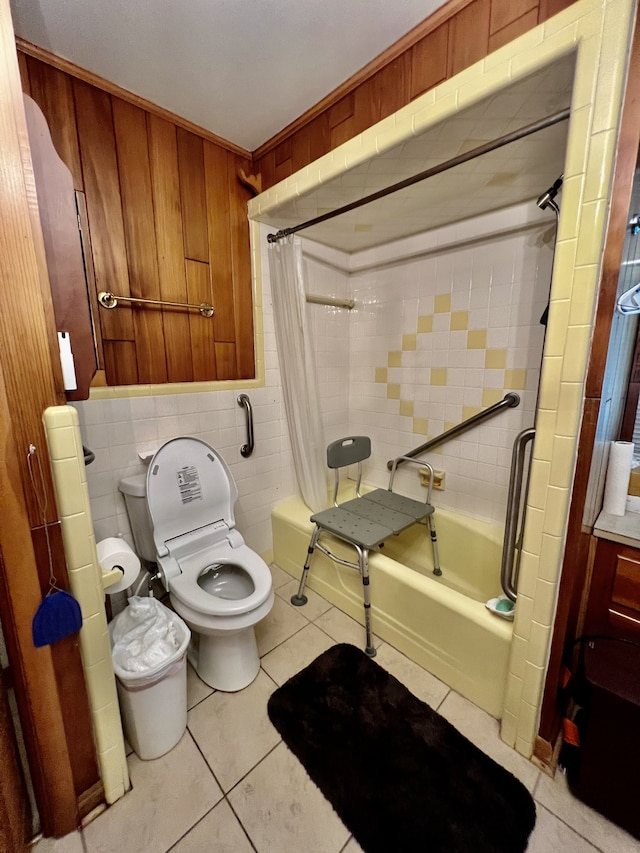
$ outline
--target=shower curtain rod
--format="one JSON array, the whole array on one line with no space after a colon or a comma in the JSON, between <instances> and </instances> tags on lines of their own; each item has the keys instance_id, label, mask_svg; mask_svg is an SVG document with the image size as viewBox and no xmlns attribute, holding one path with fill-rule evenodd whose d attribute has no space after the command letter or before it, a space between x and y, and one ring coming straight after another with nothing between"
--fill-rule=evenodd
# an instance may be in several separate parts
<instances>
[{"instance_id":1,"label":"shower curtain rod","mask_svg":"<svg viewBox=\"0 0 640 853\"><path fill-rule=\"evenodd\" d=\"M470 150L370 195L339 208L292 227L283 229L267 235L268 242L272 243L297 232L346 213L417 183L484 154L492 151L565 120L569 118L571 109L567 108Z\"/></svg>"}]
</instances>

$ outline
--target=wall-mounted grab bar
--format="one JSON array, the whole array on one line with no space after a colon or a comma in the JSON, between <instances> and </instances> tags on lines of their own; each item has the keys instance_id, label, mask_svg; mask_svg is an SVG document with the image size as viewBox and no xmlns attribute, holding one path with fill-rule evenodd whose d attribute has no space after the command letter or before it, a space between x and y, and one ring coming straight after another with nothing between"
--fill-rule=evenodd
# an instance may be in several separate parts
<instances>
[{"instance_id":1,"label":"wall-mounted grab bar","mask_svg":"<svg viewBox=\"0 0 640 853\"><path fill-rule=\"evenodd\" d=\"M517 595L517 584L519 571L521 550L517 544L524 474L526 445L535 438L535 428L529 428L520 432L514 442L507 502L507 507L501 569L501 585L505 595L515 603ZM516 549L518 549L518 558L514 560ZM524 524L524 513L523 511L521 528Z\"/></svg>"},{"instance_id":2,"label":"wall-mounted grab bar","mask_svg":"<svg viewBox=\"0 0 640 853\"><path fill-rule=\"evenodd\" d=\"M349 309L353 309L355 305L355 301L351 299L329 296L324 296L312 294L306 294L306 302L309 303L323 305L333 307L337 307Z\"/></svg>"},{"instance_id":3,"label":"wall-mounted grab bar","mask_svg":"<svg viewBox=\"0 0 640 853\"><path fill-rule=\"evenodd\" d=\"M513 408L518 406L520 402L520 396L514 392L508 392L501 401L474 415L416 448L403 455L413 458L446 442L464 433L478 424L493 417L505 408ZM391 470L394 460L389 460L386 467ZM397 464L402 464L402 460Z\"/></svg>"},{"instance_id":4,"label":"wall-mounted grab bar","mask_svg":"<svg viewBox=\"0 0 640 853\"><path fill-rule=\"evenodd\" d=\"M238 404L245 408L247 427L247 443L242 446L240 450L242 456L246 458L250 456L254 449L254 441L253 416L251 403L247 394L240 394L237 399Z\"/></svg>"},{"instance_id":5,"label":"wall-mounted grab bar","mask_svg":"<svg viewBox=\"0 0 640 853\"><path fill-rule=\"evenodd\" d=\"M202 316L208 318L213 317L214 313L214 307L208 303L204 302L199 305L160 300L122 296L116 296L112 293L103 291L98 293L98 301L101 306L108 309L115 309L120 301L138 304L146 304L198 310Z\"/></svg>"}]
</instances>

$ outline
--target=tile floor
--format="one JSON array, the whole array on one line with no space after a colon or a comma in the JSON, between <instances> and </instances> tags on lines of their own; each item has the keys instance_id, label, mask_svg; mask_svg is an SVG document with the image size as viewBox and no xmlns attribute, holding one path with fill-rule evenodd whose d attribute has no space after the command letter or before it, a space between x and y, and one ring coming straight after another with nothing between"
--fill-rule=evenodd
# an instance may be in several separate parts
<instances>
[{"instance_id":1,"label":"tile floor","mask_svg":"<svg viewBox=\"0 0 640 853\"><path fill-rule=\"evenodd\" d=\"M265 706L272 691L337 641L361 645L362 627L311 591L305 609L292 608L288 599L298 583L277 567L272 568L277 597L271 614L257 628L262 667L255 681L237 695L212 691L189 668L188 689L188 731L169 754L148 763L129 755L132 791L81 830L58 840L44 839L35 845L35 853L196 853L203 851L232 853L358 853L360 848L269 723ZM498 739L498 722L387 644L378 640L376 661L402 681L414 694L437 710L473 742L520 779L535 796L538 819L528 847L529 853L631 853L640 851L640 843L572 796L561 773L554 781Z\"/></svg>"}]
</instances>

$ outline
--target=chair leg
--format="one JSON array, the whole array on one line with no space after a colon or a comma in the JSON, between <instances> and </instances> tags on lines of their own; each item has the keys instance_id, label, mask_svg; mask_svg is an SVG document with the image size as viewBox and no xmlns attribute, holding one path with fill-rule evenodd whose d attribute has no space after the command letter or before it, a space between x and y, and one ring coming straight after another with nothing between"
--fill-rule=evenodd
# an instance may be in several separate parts
<instances>
[{"instance_id":1,"label":"chair leg","mask_svg":"<svg viewBox=\"0 0 640 853\"><path fill-rule=\"evenodd\" d=\"M320 532L320 528L316 525L310 541L297 594L293 595L290 600L293 605L298 606L302 606L306 604L308 599L304 592L305 587L310 565L310 560L313 555Z\"/></svg>"},{"instance_id":2,"label":"chair leg","mask_svg":"<svg viewBox=\"0 0 640 853\"><path fill-rule=\"evenodd\" d=\"M439 559L437 543L437 538L433 513L428 516L428 523L433 552L434 565L433 574L440 577L443 574L439 564Z\"/></svg>"},{"instance_id":3,"label":"chair leg","mask_svg":"<svg viewBox=\"0 0 640 853\"><path fill-rule=\"evenodd\" d=\"M371 621L370 586L368 566L368 550L355 546L358 552L359 558L359 565L363 586L365 632L366 636L365 653L370 657L376 657L376 651L372 643Z\"/></svg>"}]
</instances>

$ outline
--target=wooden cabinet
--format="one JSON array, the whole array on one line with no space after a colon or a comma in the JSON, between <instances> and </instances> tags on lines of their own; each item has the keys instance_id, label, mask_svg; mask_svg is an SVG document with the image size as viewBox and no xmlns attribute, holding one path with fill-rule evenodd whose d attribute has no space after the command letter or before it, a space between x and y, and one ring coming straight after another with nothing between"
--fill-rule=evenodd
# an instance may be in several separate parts
<instances>
[{"instance_id":1,"label":"wooden cabinet","mask_svg":"<svg viewBox=\"0 0 640 853\"><path fill-rule=\"evenodd\" d=\"M602 634L636 640L640 639L640 542L637 548L603 539L598 539L595 552L592 578L585 619L584 634Z\"/></svg>"}]
</instances>

